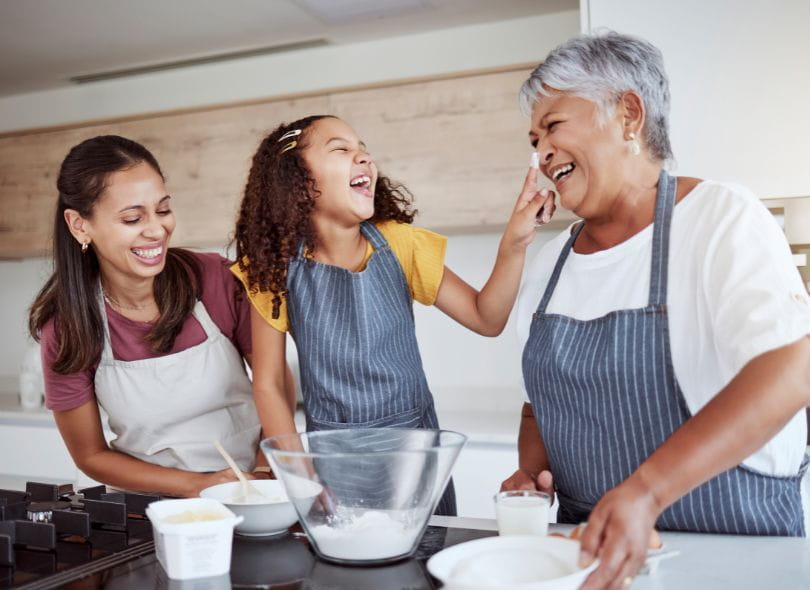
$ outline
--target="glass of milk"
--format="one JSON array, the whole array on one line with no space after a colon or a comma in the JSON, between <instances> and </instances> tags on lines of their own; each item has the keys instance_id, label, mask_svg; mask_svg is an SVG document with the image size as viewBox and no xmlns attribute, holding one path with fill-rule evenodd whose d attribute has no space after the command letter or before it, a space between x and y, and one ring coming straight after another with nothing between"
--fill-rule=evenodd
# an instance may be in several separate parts
<instances>
[{"instance_id":1,"label":"glass of milk","mask_svg":"<svg viewBox=\"0 0 810 590\"><path fill-rule=\"evenodd\" d=\"M542 492L531 490L502 491L494 496L496 516L499 535L546 535L548 530L550 496Z\"/></svg>"}]
</instances>

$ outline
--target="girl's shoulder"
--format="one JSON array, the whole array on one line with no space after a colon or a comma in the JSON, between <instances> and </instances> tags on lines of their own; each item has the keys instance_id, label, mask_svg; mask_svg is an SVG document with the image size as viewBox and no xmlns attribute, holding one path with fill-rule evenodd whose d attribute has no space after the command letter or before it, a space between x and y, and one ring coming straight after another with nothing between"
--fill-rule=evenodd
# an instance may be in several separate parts
<instances>
[{"instance_id":1,"label":"girl's shoulder","mask_svg":"<svg viewBox=\"0 0 810 590\"><path fill-rule=\"evenodd\" d=\"M443 276L447 241L446 237L426 229L392 221L376 224L402 267L413 298L426 305L433 305Z\"/></svg>"},{"instance_id":2,"label":"girl's shoulder","mask_svg":"<svg viewBox=\"0 0 810 590\"><path fill-rule=\"evenodd\" d=\"M424 228L394 221L384 221L375 223L375 225L393 248L414 249L419 249L433 244L444 243L447 239L445 236Z\"/></svg>"}]
</instances>

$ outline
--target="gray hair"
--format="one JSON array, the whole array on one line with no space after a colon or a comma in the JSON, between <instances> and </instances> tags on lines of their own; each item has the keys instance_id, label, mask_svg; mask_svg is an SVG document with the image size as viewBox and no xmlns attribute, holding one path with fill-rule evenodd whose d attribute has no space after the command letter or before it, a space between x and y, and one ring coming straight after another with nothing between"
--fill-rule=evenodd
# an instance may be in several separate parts
<instances>
[{"instance_id":1,"label":"gray hair","mask_svg":"<svg viewBox=\"0 0 810 590\"><path fill-rule=\"evenodd\" d=\"M580 35L565 42L553 50L522 85L519 98L522 112L530 114L534 104L541 97L548 97L558 91L589 100L597 104L600 119L604 120L612 114L622 93L631 90L641 95L646 111L646 115L642 136L652 155L665 162L673 158L668 132L668 120L670 104L669 84L660 50L647 41L611 31L590 35Z\"/></svg>"}]
</instances>

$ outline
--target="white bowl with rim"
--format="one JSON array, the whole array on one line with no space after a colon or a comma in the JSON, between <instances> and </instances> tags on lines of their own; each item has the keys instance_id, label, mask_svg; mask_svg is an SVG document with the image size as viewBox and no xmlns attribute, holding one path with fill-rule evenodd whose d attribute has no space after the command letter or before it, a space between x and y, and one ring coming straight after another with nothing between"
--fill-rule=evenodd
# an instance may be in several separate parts
<instances>
[{"instance_id":1,"label":"white bowl with rim","mask_svg":"<svg viewBox=\"0 0 810 590\"><path fill-rule=\"evenodd\" d=\"M245 503L238 501L243 495L242 485L239 481L225 483L212 486L201 491L200 497L218 500L235 514L244 517L242 522L235 527L235 532L240 535L258 537L278 535L287 532L288 528L299 520L295 509L289 499L282 483L277 480L250 480L250 482L262 495L266 497L266 501Z\"/></svg>"},{"instance_id":2,"label":"white bowl with rim","mask_svg":"<svg viewBox=\"0 0 810 590\"><path fill-rule=\"evenodd\" d=\"M458 544L443 550L431 557L427 563L427 570L450 590L575 590L579 588L588 576L597 566L597 561L585 569L578 566L580 542L558 537L523 535L489 537Z\"/></svg>"}]
</instances>

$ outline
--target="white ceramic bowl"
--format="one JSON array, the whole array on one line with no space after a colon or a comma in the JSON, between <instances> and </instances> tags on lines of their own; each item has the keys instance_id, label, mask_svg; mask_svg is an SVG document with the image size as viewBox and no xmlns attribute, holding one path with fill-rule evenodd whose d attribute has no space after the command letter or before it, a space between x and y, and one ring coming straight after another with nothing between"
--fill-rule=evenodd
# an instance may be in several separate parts
<instances>
[{"instance_id":1,"label":"white ceramic bowl","mask_svg":"<svg viewBox=\"0 0 810 590\"><path fill-rule=\"evenodd\" d=\"M202 490L199 497L217 500L229 508L234 514L243 516L244 520L235 527L235 532L240 535L251 536L268 536L282 534L298 520L295 509L290 501L280 480L251 480L251 484L269 499L266 503L234 503L234 499L242 494L242 487L240 482L230 482L217 485Z\"/></svg>"},{"instance_id":2,"label":"white ceramic bowl","mask_svg":"<svg viewBox=\"0 0 810 590\"><path fill-rule=\"evenodd\" d=\"M428 571L443 583L448 590L577 590L597 564L583 569L578 568L579 542L556 537L516 535L483 538L449 547L431 557L427 564Z\"/></svg>"}]
</instances>

